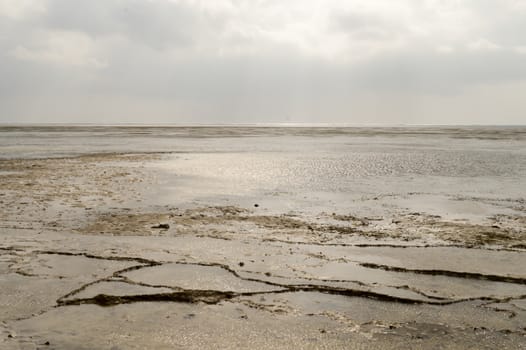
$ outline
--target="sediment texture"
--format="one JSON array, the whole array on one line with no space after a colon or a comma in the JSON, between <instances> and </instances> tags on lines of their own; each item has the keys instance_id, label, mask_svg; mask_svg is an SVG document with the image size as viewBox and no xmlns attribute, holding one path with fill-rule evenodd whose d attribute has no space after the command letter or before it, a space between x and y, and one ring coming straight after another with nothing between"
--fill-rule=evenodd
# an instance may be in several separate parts
<instances>
[{"instance_id":1,"label":"sediment texture","mask_svg":"<svg viewBox=\"0 0 526 350\"><path fill-rule=\"evenodd\" d=\"M35 159L0 159L0 348L44 348L64 349L75 348L357 348L399 349L416 348L471 349L522 348L526 342L526 202L519 190L517 196L428 191L415 180L415 191L402 188L395 192L364 190L346 199L334 195L328 199L317 191L265 185L267 180L258 181L258 191L243 192L244 183L232 180L218 164L231 159L220 153L206 156L210 163L203 163L202 155L157 152L147 153L131 152ZM220 183L215 177L187 179L212 165L225 181ZM452 205L451 213L415 205L428 202ZM463 212L472 213L475 206L478 216L461 218ZM268 159L253 156L253 166Z\"/></svg>"}]
</instances>

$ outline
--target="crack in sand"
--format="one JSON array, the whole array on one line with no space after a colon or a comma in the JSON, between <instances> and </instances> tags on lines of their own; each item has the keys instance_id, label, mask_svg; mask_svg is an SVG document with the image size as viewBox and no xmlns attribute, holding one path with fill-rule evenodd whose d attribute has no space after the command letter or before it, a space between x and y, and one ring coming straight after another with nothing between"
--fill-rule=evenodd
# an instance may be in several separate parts
<instances>
[{"instance_id":1,"label":"crack in sand","mask_svg":"<svg viewBox=\"0 0 526 350\"><path fill-rule=\"evenodd\" d=\"M314 292L354 297L361 297L376 300L409 304L447 305L467 301L482 300L494 303L500 303L525 298L526 296L516 296L503 298L487 297L452 299L428 295L418 289L407 286L384 286L387 287L411 291L432 300L421 300L390 295L369 290L362 290L313 284L292 284L272 282L267 280L242 276L235 270L225 264L215 263L176 261L159 261L137 257L119 256L103 256L82 252L70 252L46 250L35 250L30 252L34 255L41 254L71 256L79 256L91 259L136 262L140 264L131 266L115 271L111 275L89 282L57 299L57 306L75 305L88 303L106 306L144 301L168 301L192 303L202 302L213 304L239 297L263 294L277 294L287 292ZM280 288L280 290L257 292L228 292L209 290L195 290L166 285L156 285L133 281L123 275L124 273L145 268L159 266L165 264L171 264L218 267L228 272L240 280L260 283ZM96 284L115 280L134 285L156 288L168 288L175 291L171 293L124 296L116 296L100 294L92 298L66 300ZM370 263L357 263L363 267L398 272L437 275L519 284L526 284L525 278L443 270L426 270L410 269ZM323 282L349 282L368 287L374 287L360 281L305 278L300 279ZM22 249L13 247L1 247L5 251L23 251ZM259 273L251 271L244 271L251 273Z\"/></svg>"},{"instance_id":2,"label":"crack in sand","mask_svg":"<svg viewBox=\"0 0 526 350\"><path fill-rule=\"evenodd\" d=\"M484 280L507 283L520 284L526 284L526 278L518 277L496 275L467 272L433 269L414 269L392 266L372 263L356 262L363 267L388 271L419 274L430 275L437 276L435 275L478 280Z\"/></svg>"},{"instance_id":3,"label":"crack in sand","mask_svg":"<svg viewBox=\"0 0 526 350\"><path fill-rule=\"evenodd\" d=\"M82 256L87 258L114 261L130 261L142 263L139 265L135 265L114 272L110 275L85 284L78 288L57 299L57 307L64 306L86 304L94 304L102 306L109 306L147 301L152 302L175 302L194 303L203 302L209 304L216 304L220 302L240 297L268 294L277 294L289 292L313 292L353 297L361 297L381 301L409 304L448 305L468 301L482 300L497 303L506 302L510 300L525 298L526 295L503 298L487 297L481 297L454 299L448 299L437 297L431 297L420 291L416 291L408 286L401 286L397 288L410 290L433 300L422 300L402 297L366 290L310 284L290 284L273 282L256 278L244 277L227 265L218 263L184 262L162 262L143 258L119 256L102 256L86 253L77 252L47 251L33 251L33 253L44 254L52 254L68 256ZM223 269L241 280L261 283L281 288L280 290L251 292L244 292L186 289L172 286L158 285L132 281L121 274L128 272L145 268L159 266L165 264L175 264L214 267L218 267ZM91 286L104 282L114 281L117 278L120 282L141 286L157 288L169 288L176 291L172 293L142 294L124 296L99 294L91 298L68 299Z\"/></svg>"},{"instance_id":4,"label":"crack in sand","mask_svg":"<svg viewBox=\"0 0 526 350\"><path fill-rule=\"evenodd\" d=\"M456 248L469 249L495 251L516 252L526 252L525 248L517 246L507 247L502 247L480 246L475 245L453 244L400 244L378 243L329 243L317 242L297 241L272 238L264 238L259 241L266 242L274 242L295 245L321 246L324 247L344 247L367 248L394 248L398 249L417 248L421 249L430 248ZM212 236L205 236L211 238L217 238Z\"/></svg>"}]
</instances>

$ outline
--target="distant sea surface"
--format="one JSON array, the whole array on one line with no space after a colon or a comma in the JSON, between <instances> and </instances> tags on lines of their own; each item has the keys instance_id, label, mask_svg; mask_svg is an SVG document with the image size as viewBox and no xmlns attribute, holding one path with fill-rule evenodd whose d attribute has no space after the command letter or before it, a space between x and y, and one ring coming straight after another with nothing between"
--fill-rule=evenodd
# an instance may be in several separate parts
<instances>
[{"instance_id":1,"label":"distant sea surface","mask_svg":"<svg viewBox=\"0 0 526 350\"><path fill-rule=\"evenodd\" d=\"M488 152L494 155L516 155L523 161L526 148L526 126L470 127L301 127L294 126L278 127L226 126L118 126L26 125L22 126L0 125L0 158L37 158L62 157L98 153L191 153L214 152L315 152L326 151L343 152L364 149L406 150L412 152L416 150L442 150L470 152Z\"/></svg>"},{"instance_id":2,"label":"distant sea surface","mask_svg":"<svg viewBox=\"0 0 526 350\"><path fill-rule=\"evenodd\" d=\"M469 219L479 223L494 215L523 215L526 192L526 127L255 127L103 126L2 126L0 130L0 159L32 159L74 157L86 154L114 153L131 154L157 154L134 165L149 169L158 179L158 191L154 194L156 204L199 203L203 205L235 203L244 207L258 203L277 212L297 211L312 214L344 208L363 215L393 216L393 212L427 212L448 219ZM0 174L8 172L8 162L0 161ZM59 173L61 163L54 162Z\"/></svg>"}]
</instances>

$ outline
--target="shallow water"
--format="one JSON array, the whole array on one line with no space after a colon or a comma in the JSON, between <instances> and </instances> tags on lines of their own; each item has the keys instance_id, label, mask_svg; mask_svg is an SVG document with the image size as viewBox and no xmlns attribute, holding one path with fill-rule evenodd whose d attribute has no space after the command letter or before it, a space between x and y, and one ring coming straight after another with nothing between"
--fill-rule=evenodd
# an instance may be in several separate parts
<instances>
[{"instance_id":1,"label":"shallow water","mask_svg":"<svg viewBox=\"0 0 526 350\"><path fill-rule=\"evenodd\" d=\"M153 127L37 126L5 127L0 127L0 305L0 348L82 348L164 348L423 348L522 348L526 334L526 277L523 266L526 258L526 127L488 128L371 128Z\"/></svg>"},{"instance_id":2,"label":"shallow water","mask_svg":"<svg viewBox=\"0 0 526 350\"><path fill-rule=\"evenodd\" d=\"M452 149L500 151L524 151L524 142L526 142L526 127L393 127L389 128L371 127L300 127L202 126L127 126L15 125L0 125L0 158L45 157L104 152L217 152L298 151L302 153L309 151L335 150L348 151L348 147L355 148L377 146L408 148L436 149Z\"/></svg>"}]
</instances>

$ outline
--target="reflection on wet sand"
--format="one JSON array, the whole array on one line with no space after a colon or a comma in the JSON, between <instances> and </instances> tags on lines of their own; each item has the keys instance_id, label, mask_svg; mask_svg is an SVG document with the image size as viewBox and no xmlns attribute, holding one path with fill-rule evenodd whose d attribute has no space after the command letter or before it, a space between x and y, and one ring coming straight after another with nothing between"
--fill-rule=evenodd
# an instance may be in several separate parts
<instances>
[{"instance_id":1,"label":"reflection on wet sand","mask_svg":"<svg viewBox=\"0 0 526 350\"><path fill-rule=\"evenodd\" d=\"M39 132L71 141L72 155L57 157L56 148L34 157L6 155L0 162L0 304L0 347L8 349L49 347L58 349L81 348L380 348L522 348L526 338L526 243L525 142L522 129L429 129L180 128L86 128L73 131L66 127L1 129L2 134L20 136L19 145L40 143ZM150 140L152 149L142 152L130 146L128 151L118 150L120 138ZM75 134L92 141L88 154L78 154L82 140L75 141ZM118 152L93 152L102 139Z\"/></svg>"}]
</instances>

